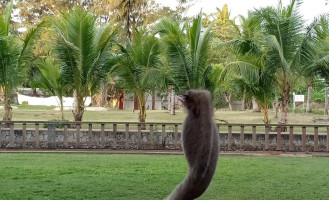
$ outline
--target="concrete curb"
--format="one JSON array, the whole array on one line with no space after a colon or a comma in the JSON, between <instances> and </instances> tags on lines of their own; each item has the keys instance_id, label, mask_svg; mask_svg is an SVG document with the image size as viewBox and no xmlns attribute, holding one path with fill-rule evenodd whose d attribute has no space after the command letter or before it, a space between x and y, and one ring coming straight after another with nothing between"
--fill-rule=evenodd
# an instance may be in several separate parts
<instances>
[{"instance_id":1,"label":"concrete curb","mask_svg":"<svg viewBox=\"0 0 329 200\"><path fill-rule=\"evenodd\" d=\"M0 153L76 153L99 154L134 154L157 155L184 155L183 151L177 150L172 150L168 151L164 150L123 150L101 149L53 149L55 150L35 149L32 150L28 149L0 149ZM253 151L239 152L221 151L219 155L226 156L269 156L292 157L329 157L329 152L292 152L270 151Z\"/></svg>"}]
</instances>

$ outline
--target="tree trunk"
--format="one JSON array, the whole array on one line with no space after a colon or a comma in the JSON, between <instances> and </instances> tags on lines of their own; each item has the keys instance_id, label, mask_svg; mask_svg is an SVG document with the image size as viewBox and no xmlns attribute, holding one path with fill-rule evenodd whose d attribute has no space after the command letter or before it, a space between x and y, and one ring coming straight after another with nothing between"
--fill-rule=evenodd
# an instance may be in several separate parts
<instances>
[{"instance_id":1,"label":"tree trunk","mask_svg":"<svg viewBox=\"0 0 329 200\"><path fill-rule=\"evenodd\" d=\"M4 121L11 121L12 119L12 108L10 104L11 104L11 96L12 92L10 88L8 87L4 87L4 106L5 112L3 118Z\"/></svg>"},{"instance_id":2,"label":"tree trunk","mask_svg":"<svg viewBox=\"0 0 329 200\"><path fill-rule=\"evenodd\" d=\"M65 120L64 115L64 110L63 101L63 97L61 97L60 100L60 105L61 119L63 122Z\"/></svg>"},{"instance_id":3,"label":"tree trunk","mask_svg":"<svg viewBox=\"0 0 329 200\"><path fill-rule=\"evenodd\" d=\"M261 110L257 102L255 97L253 95L252 100L253 113L254 112L260 112Z\"/></svg>"},{"instance_id":4,"label":"tree trunk","mask_svg":"<svg viewBox=\"0 0 329 200\"><path fill-rule=\"evenodd\" d=\"M325 107L324 114L327 115L328 115L328 85L326 82L325 87Z\"/></svg>"},{"instance_id":5,"label":"tree trunk","mask_svg":"<svg viewBox=\"0 0 329 200\"><path fill-rule=\"evenodd\" d=\"M155 110L155 97L156 93L155 95L155 90L153 90L152 93L152 110Z\"/></svg>"},{"instance_id":6,"label":"tree trunk","mask_svg":"<svg viewBox=\"0 0 329 200\"><path fill-rule=\"evenodd\" d=\"M107 90L107 83L103 83L101 84L100 93L100 97L99 106L104 107L105 107L106 102Z\"/></svg>"},{"instance_id":7,"label":"tree trunk","mask_svg":"<svg viewBox=\"0 0 329 200\"><path fill-rule=\"evenodd\" d=\"M82 96L75 91L74 92L74 100L73 111L72 111L74 116L74 120L77 121L82 121L82 119L84 111L84 105L83 96Z\"/></svg>"},{"instance_id":8,"label":"tree trunk","mask_svg":"<svg viewBox=\"0 0 329 200\"><path fill-rule=\"evenodd\" d=\"M312 81L308 81L308 94L307 99L306 112L311 113L312 111Z\"/></svg>"},{"instance_id":9,"label":"tree trunk","mask_svg":"<svg viewBox=\"0 0 329 200\"><path fill-rule=\"evenodd\" d=\"M5 121L11 121L12 119L12 108L10 104L11 100L11 99L9 96L8 98L6 94L5 97L5 102L4 106L5 112L3 119Z\"/></svg>"},{"instance_id":10,"label":"tree trunk","mask_svg":"<svg viewBox=\"0 0 329 200\"><path fill-rule=\"evenodd\" d=\"M268 110L269 106L267 104L263 105L261 105L255 98L255 100L261 111L263 115L264 120L263 120L265 124L270 124L270 122L268 114Z\"/></svg>"},{"instance_id":11,"label":"tree trunk","mask_svg":"<svg viewBox=\"0 0 329 200\"><path fill-rule=\"evenodd\" d=\"M278 91L276 87L275 88L275 107L274 105L275 109L275 117L273 118L278 118L279 103L278 100Z\"/></svg>"},{"instance_id":12,"label":"tree trunk","mask_svg":"<svg viewBox=\"0 0 329 200\"><path fill-rule=\"evenodd\" d=\"M5 96L4 92L3 87L0 87L0 102L3 103L5 102Z\"/></svg>"},{"instance_id":13,"label":"tree trunk","mask_svg":"<svg viewBox=\"0 0 329 200\"><path fill-rule=\"evenodd\" d=\"M242 108L240 108L244 111L246 108L246 104L245 106L246 102L246 88L244 88L244 91L242 101Z\"/></svg>"},{"instance_id":14,"label":"tree trunk","mask_svg":"<svg viewBox=\"0 0 329 200\"><path fill-rule=\"evenodd\" d=\"M146 118L146 107L145 94L143 91L142 93L138 93L137 95L139 106L139 122L145 122ZM145 130L146 128L145 124L142 124L141 127L142 130Z\"/></svg>"},{"instance_id":15,"label":"tree trunk","mask_svg":"<svg viewBox=\"0 0 329 200\"><path fill-rule=\"evenodd\" d=\"M3 117L3 121L11 121L12 119L12 108L10 104L11 102L11 89L7 88L6 86L4 89L4 106L5 112ZM10 126L9 122L8 124L4 124L3 127L8 128Z\"/></svg>"},{"instance_id":16,"label":"tree trunk","mask_svg":"<svg viewBox=\"0 0 329 200\"><path fill-rule=\"evenodd\" d=\"M171 110L171 91L168 91L167 94L168 94L167 97L167 103L168 101L167 105L167 109L169 113Z\"/></svg>"},{"instance_id":17,"label":"tree trunk","mask_svg":"<svg viewBox=\"0 0 329 200\"><path fill-rule=\"evenodd\" d=\"M175 93L174 88L172 88L171 93L171 115L175 115Z\"/></svg>"},{"instance_id":18,"label":"tree trunk","mask_svg":"<svg viewBox=\"0 0 329 200\"><path fill-rule=\"evenodd\" d=\"M230 112L231 111L232 111L231 96L232 96L231 93L227 92L225 92L224 95L225 99L228 104Z\"/></svg>"},{"instance_id":19,"label":"tree trunk","mask_svg":"<svg viewBox=\"0 0 329 200\"><path fill-rule=\"evenodd\" d=\"M287 117L289 104L290 92L290 85L288 84L284 86L283 85L282 98L282 109L281 118L279 123L282 124L286 124L287 122Z\"/></svg>"}]
</instances>

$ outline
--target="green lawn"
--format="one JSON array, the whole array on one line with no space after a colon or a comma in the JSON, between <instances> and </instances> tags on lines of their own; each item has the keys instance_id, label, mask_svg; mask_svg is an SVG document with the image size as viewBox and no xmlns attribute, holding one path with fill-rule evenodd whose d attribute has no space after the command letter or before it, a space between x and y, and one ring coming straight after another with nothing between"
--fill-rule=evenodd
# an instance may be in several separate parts
<instances>
[{"instance_id":1,"label":"green lawn","mask_svg":"<svg viewBox=\"0 0 329 200\"><path fill-rule=\"evenodd\" d=\"M74 199L100 199L123 200L158 200L164 197L185 177L187 170L186 162L183 156L151 155L119 155L97 154L64 154L0 153L0 199L5 200L22 199L26 200L51 199L69 200ZM287 158L270 156L266 157L231 156L222 156L219 160L217 172L209 188L201 199L205 200L226 199L230 200L239 199L299 199L329 199L329 166L328 168L329 158Z\"/></svg>"},{"instance_id":2,"label":"green lawn","mask_svg":"<svg viewBox=\"0 0 329 200\"><path fill-rule=\"evenodd\" d=\"M17 105L17 109L13 109L13 120L35 120L44 121L56 119L59 120L61 116L59 111L55 111L53 105L52 107L44 106L25 106ZM138 110L134 111L130 110L122 110L110 109L106 111L85 111L83 118L83 121L94 121L117 122L138 122ZM233 111L217 110L214 115L214 119L218 122L224 121L230 123L263 123L263 117L260 112L244 111ZM183 110L177 110L175 115L171 115L167 110L147 110L147 115L146 122L176 122L181 123L184 119L187 113ZM305 113L295 112L297 113L290 112L288 115L288 123L295 124L314 124L313 119L318 118L327 119L329 118L321 114ZM271 109L268 116L273 124L277 123L280 117L278 118L274 118L274 113ZM64 114L66 119L73 121L72 110L66 110ZM328 123L328 120L326 121L318 121L317 124ZM3 116L5 110L0 110L0 116Z\"/></svg>"}]
</instances>

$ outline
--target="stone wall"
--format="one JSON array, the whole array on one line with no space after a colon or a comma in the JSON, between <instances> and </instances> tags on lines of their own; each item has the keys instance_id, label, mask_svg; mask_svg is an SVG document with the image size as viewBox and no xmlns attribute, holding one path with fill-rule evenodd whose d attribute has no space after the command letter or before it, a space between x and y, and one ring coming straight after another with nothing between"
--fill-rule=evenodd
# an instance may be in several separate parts
<instances>
[{"instance_id":1,"label":"stone wall","mask_svg":"<svg viewBox=\"0 0 329 200\"><path fill-rule=\"evenodd\" d=\"M93 130L91 139L89 137L88 130L81 129L80 134L80 143L78 147L76 140L77 134L76 129L68 130L67 141L67 147L65 147L64 140L64 129L56 129L54 141L55 143L54 148L98 148L102 148L101 141L101 130ZM125 149L126 147L126 141L125 132L121 130L117 130L116 138L112 131L104 131L104 148L110 149ZM166 132L163 138L161 131L154 131L153 149L174 149L174 132ZM141 131L141 140L140 145L138 141L137 131L130 131L129 135L128 149L138 149L138 145L142 149L151 149L150 135L148 131ZM52 144L49 137L49 129L39 129L39 148L49 148ZM38 146L36 143L35 129L26 129L26 148L35 148ZM10 129L2 129L0 135L0 148L10 148ZM14 148L23 148L23 131L18 129L19 130L14 130ZM180 141L178 141L177 149L181 149ZM116 139L116 148L115 148L114 143ZM181 134L178 134L179 139Z\"/></svg>"},{"instance_id":2,"label":"stone wall","mask_svg":"<svg viewBox=\"0 0 329 200\"><path fill-rule=\"evenodd\" d=\"M39 143L36 142L36 133L34 129L26 129L26 148L47 148L102 148L102 139L100 130L93 130L90 138L88 130L82 129L80 131L80 142L78 147L77 144L77 134L76 129L69 129L67 133L66 146L65 144L64 129L58 129L52 134L48 134L53 130L44 128L39 130ZM104 148L109 149L182 149L181 144L181 134L177 133L177 147L175 148L174 140L175 140L173 131L168 131L163 134L158 130L154 130L153 139L153 146L151 145L150 132L148 131L141 131L141 142L138 141L138 132L130 130L128 143L126 143L125 131L121 130L117 131L116 135L111 131L104 130ZM243 147L240 143L240 134L234 133L232 135L232 145L230 150L261 150L261 151L265 150L265 134L257 133L256 138L256 149L253 148L252 137L252 133L245 133L244 136ZM11 148L11 143L10 130L6 128L2 128L0 135L0 148ZM23 148L23 131L20 129L14 129L14 148ZM295 134L293 139L294 151L302 151L302 135ZM220 150L228 150L228 133L220 133ZM314 135L306 135L306 151L314 151ZM282 151L289 151L289 134L282 134L281 137L282 146L281 147ZM269 134L269 150L276 150L277 144L277 134ZM326 146L327 136L323 135L319 135L319 151L326 151Z\"/></svg>"}]
</instances>

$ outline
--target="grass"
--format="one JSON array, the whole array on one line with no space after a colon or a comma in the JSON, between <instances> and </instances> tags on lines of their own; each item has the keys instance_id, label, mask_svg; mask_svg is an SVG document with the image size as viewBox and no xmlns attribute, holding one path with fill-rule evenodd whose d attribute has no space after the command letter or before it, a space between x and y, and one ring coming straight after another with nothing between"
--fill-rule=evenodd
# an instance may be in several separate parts
<instances>
[{"instance_id":1,"label":"grass","mask_svg":"<svg viewBox=\"0 0 329 200\"><path fill-rule=\"evenodd\" d=\"M13 109L13 120L20 121L32 121L34 120L39 121L60 120L61 116L60 111L54 110L54 107L42 106L26 106L18 105L17 109ZM106 111L84 111L83 121L122 122L138 122L138 115L139 111L110 109ZM230 123L257 124L263 124L263 118L262 113L250 111L233 111L217 110L214 114L214 118L216 122L221 123L225 122ZM147 110L147 115L146 122L169 122L182 123L186 115L185 110L177 110L175 115L171 115L167 110ZM329 124L328 117L321 114L294 112L290 112L288 115L288 123L293 124ZM274 124L278 123L279 118L274 118L275 113L271 110L269 113L270 121ZM71 110L67 110L64 112L66 120L73 121L73 115ZM326 134L326 128L319 128L319 134ZM234 132L240 132L240 127L233 127ZM256 129L259 132L264 132L263 126ZM118 129L124 130L125 126L119 124ZM105 129L112 129L112 125L106 125ZM246 127L245 131L251 132L251 127ZM222 127L220 131L227 131L227 127ZM294 130L301 133L301 128L299 127ZM312 120L315 119L327 119L315 122ZM99 129L101 125L96 125L92 128ZM4 115L4 110L0 110L0 116ZM35 125L28 125L28 128L33 128ZM138 129L134 126L131 126L130 129ZM173 129L173 127L166 126L167 129ZM307 132L313 133L313 130L308 130ZM86 124L82 128L88 128ZM161 129L161 127L154 127L157 129ZM182 128L179 125L179 130ZM18 127L22 125L15 125Z\"/></svg>"},{"instance_id":2,"label":"grass","mask_svg":"<svg viewBox=\"0 0 329 200\"><path fill-rule=\"evenodd\" d=\"M32 120L45 121L57 119L61 118L60 111L55 111L53 106L30 106L14 105L18 108L13 110L13 120ZM138 111L109 109L108 111L84 111L83 121L97 121L120 122L138 122ZM214 118L216 122L220 122L224 121L228 123L263 123L263 117L260 112L244 111L229 111L219 110L215 112ZM147 110L147 115L146 122L175 122L182 123L186 115L185 111L181 110L177 110L175 115L170 115L169 111L161 110ZM288 123L297 124L329 123L327 122L313 122L313 118L320 118L327 119L329 118L318 112L313 113L291 112L288 115ZM269 113L269 117L272 123L274 124L278 122L279 118L274 118L274 113L271 109ZM66 110L64 113L66 119L73 121L72 111ZM5 110L0 110L0 116L3 116Z\"/></svg>"},{"instance_id":3,"label":"grass","mask_svg":"<svg viewBox=\"0 0 329 200\"><path fill-rule=\"evenodd\" d=\"M48 200L57 199L92 199L131 200L156 200L164 198L185 177L187 170L186 162L184 156L131 155L85 154L59 154L1 153L0 158L0 199L4 200L19 199ZM217 171L209 188L199 200L252 199L257 200L272 199L327 199L329 195L329 171L328 164L329 158L303 158L291 157L287 158L270 156L264 157L222 156L219 160Z\"/></svg>"}]
</instances>

